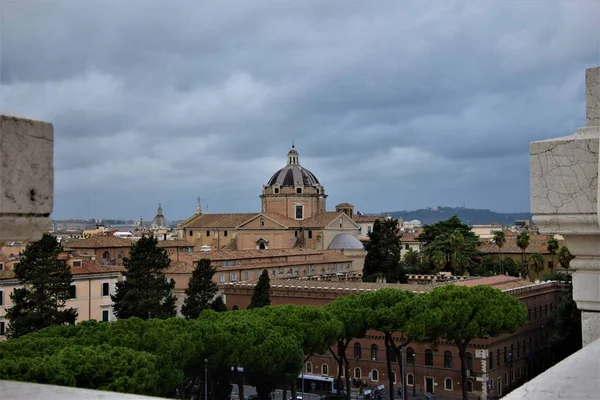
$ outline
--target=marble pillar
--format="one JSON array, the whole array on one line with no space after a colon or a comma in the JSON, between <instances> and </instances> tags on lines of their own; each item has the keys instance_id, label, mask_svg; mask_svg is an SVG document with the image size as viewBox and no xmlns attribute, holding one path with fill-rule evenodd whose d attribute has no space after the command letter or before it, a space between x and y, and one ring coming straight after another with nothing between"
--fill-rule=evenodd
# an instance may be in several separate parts
<instances>
[{"instance_id":1,"label":"marble pillar","mask_svg":"<svg viewBox=\"0 0 600 400\"><path fill-rule=\"evenodd\" d=\"M570 136L530 143L530 155L531 205L534 223L543 234L559 233L566 238L570 252L577 257L570 263L573 274L574 298L582 314L583 342L585 346L600 338L600 228L598 196L598 184L600 137L600 67L586 70L586 126L578 129Z\"/></svg>"},{"instance_id":2,"label":"marble pillar","mask_svg":"<svg viewBox=\"0 0 600 400\"><path fill-rule=\"evenodd\" d=\"M19 241L26 241L39 239L50 223L50 214L53 208L53 126L49 123L4 115L0 115L0 242Z\"/></svg>"}]
</instances>

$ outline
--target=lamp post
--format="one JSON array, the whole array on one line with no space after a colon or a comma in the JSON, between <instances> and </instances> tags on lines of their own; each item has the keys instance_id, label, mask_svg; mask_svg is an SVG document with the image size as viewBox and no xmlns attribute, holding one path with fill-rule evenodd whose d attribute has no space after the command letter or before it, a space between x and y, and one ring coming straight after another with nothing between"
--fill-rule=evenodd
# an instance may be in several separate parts
<instances>
[{"instance_id":1,"label":"lamp post","mask_svg":"<svg viewBox=\"0 0 600 400\"><path fill-rule=\"evenodd\" d=\"M207 359L204 359L204 400L207 400Z\"/></svg>"},{"instance_id":2,"label":"lamp post","mask_svg":"<svg viewBox=\"0 0 600 400\"><path fill-rule=\"evenodd\" d=\"M413 350L413 355L412 353L413 359L413 397L417 396L416 395L416 354Z\"/></svg>"}]
</instances>

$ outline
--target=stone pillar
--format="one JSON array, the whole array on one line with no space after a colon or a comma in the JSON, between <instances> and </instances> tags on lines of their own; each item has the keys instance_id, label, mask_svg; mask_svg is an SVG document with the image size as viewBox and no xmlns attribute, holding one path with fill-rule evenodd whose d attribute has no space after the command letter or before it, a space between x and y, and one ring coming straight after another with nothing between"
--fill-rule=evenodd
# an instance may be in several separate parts
<instances>
[{"instance_id":1,"label":"stone pillar","mask_svg":"<svg viewBox=\"0 0 600 400\"><path fill-rule=\"evenodd\" d=\"M488 386L489 376L487 363L489 355L489 349L479 349L475 351L476 359L479 359L481 363L481 376L476 377L476 382L481 382L482 388L480 395L480 400L487 400L489 395L488 390Z\"/></svg>"},{"instance_id":2,"label":"stone pillar","mask_svg":"<svg viewBox=\"0 0 600 400\"><path fill-rule=\"evenodd\" d=\"M548 234L559 233L565 237L570 251L576 257L572 262L574 298L582 314L583 341L584 347L600 337L600 228L598 196L598 183L600 140L600 67L586 70L586 127L580 128L570 136L531 143L530 150L531 207L534 221L541 233Z\"/></svg>"},{"instance_id":3,"label":"stone pillar","mask_svg":"<svg viewBox=\"0 0 600 400\"><path fill-rule=\"evenodd\" d=\"M44 231L49 227L50 221L49 216L53 208L53 126L49 123L4 115L0 115L0 242L15 241L26 241L39 239Z\"/></svg>"}]
</instances>

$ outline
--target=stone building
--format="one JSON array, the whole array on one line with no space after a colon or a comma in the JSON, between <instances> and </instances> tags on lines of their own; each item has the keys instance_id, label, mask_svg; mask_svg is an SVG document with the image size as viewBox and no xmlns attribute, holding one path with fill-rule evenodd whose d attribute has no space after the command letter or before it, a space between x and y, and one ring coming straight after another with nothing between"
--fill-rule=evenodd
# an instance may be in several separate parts
<instances>
[{"instance_id":1,"label":"stone building","mask_svg":"<svg viewBox=\"0 0 600 400\"><path fill-rule=\"evenodd\" d=\"M353 220L353 206L346 203L339 205L335 211L326 211L326 189L312 172L300 165L299 151L293 146L287 155L285 166L273 174L267 184L263 185L261 195L261 213L204 214L200 209L180 226L180 237L193 245L195 250L199 250L203 246L208 246L214 250L275 250L299 248L303 249L328 250L338 234L358 238L359 225ZM337 240L335 250L345 250L340 248L341 243L348 243L348 240ZM350 250L357 252L356 243L352 242ZM355 267L362 270L362 264Z\"/></svg>"}]
</instances>

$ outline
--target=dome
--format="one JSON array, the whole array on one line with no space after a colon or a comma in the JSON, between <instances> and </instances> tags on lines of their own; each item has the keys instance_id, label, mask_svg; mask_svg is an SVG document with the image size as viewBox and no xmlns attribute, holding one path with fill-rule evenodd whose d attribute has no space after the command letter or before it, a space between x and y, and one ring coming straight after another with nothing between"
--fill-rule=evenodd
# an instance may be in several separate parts
<instances>
[{"instance_id":1,"label":"dome","mask_svg":"<svg viewBox=\"0 0 600 400\"><path fill-rule=\"evenodd\" d=\"M364 250L364 247L361 241L349 234L345 233L341 233L336 235L327 249L334 250L344 250L344 249L348 250L353 249L360 250Z\"/></svg>"},{"instance_id":2,"label":"dome","mask_svg":"<svg viewBox=\"0 0 600 400\"><path fill-rule=\"evenodd\" d=\"M291 150L287 153L287 165L279 170L272 176L268 182L268 186L272 186L276 184L283 187L291 187L300 186L309 187L320 186L320 182L312 172L300 165L299 160L299 154L293 145Z\"/></svg>"}]
</instances>

